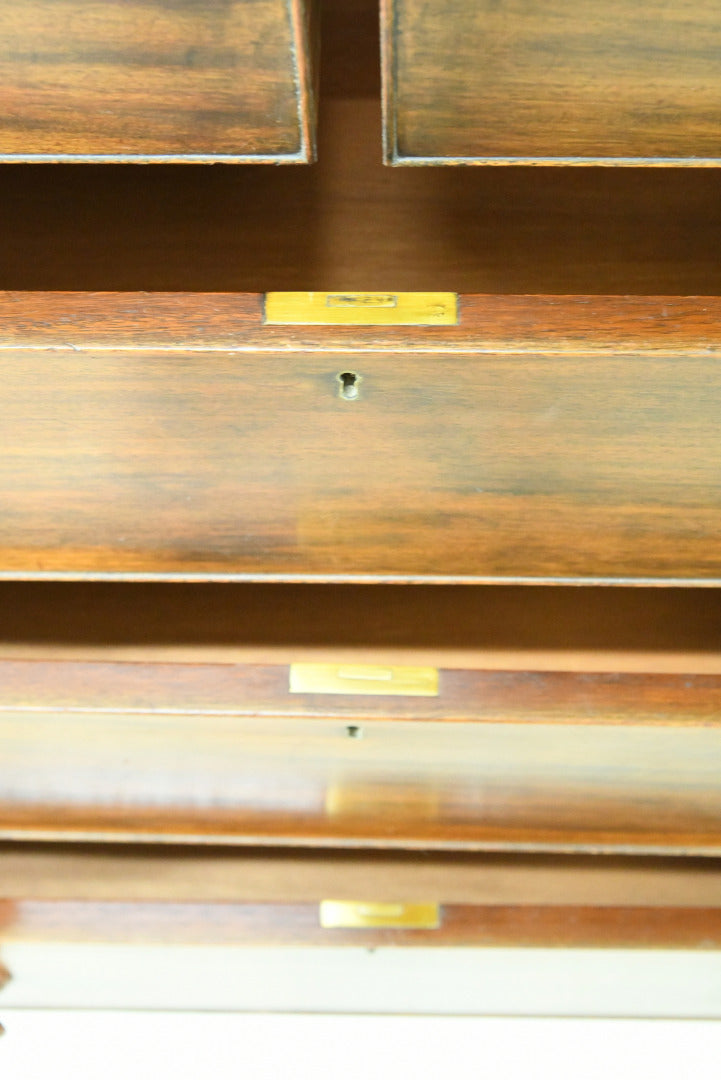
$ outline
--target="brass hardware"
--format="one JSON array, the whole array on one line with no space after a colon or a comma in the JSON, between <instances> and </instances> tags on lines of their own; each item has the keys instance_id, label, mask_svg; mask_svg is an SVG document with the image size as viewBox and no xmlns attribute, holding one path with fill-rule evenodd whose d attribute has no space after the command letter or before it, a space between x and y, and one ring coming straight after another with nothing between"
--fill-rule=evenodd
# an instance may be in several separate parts
<instances>
[{"instance_id":1,"label":"brass hardware","mask_svg":"<svg viewBox=\"0 0 721 1080\"><path fill-rule=\"evenodd\" d=\"M320 903L320 923L323 928L387 928L410 929L437 929L440 924L440 909L437 903L393 903L325 900Z\"/></svg>"},{"instance_id":2,"label":"brass hardware","mask_svg":"<svg viewBox=\"0 0 721 1080\"><path fill-rule=\"evenodd\" d=\"M295 663L290 665L290 678L289 689L291 693L304 693L411 696L437 696L439 681L438 668L389 665L306 663Z\"/></svg>"},{"instance_id":3,"label":"brass hardware","mask_svg":"<svg viewBox=\"0 0 721 1080\"><path fill-rule=\"evenodd\" d=\"M265 294L265 323L273 325L305 324L322 325L404 325L413 326L456 325L458 321L458 298L456 293L422 292L382 293L377 292L270 292Z\"/></svg>"}]
</instances>

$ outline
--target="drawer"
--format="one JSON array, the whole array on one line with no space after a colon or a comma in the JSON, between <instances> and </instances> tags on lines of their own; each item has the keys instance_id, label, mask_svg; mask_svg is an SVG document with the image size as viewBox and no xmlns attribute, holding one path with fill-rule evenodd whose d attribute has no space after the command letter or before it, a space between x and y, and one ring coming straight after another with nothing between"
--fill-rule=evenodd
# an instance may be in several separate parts
<instances>
[{"instance_id":1,"label":"drawer","mask_svg":"<svg viewBox=\"0 0 721 1080\"><path fill-rule=\"evenodd\" d=\"M251 666L94 664L5 663L0 673L5 685L0 724L4 766L0 797L0 839L73 840L357 847L692 855L719 855L721 735L718 729L720 676L636 676L548 673L480 674L440 670L438 698L395 701L381 695L362 700L360 688L291 696L293 669ZM330 664L342 679L386 676L387 668Z\"/></svg>"},{"instance_id":2,"label":"drawer","mask_svg":"<svg viewBox=\"0 0 721 1080\"><path fill-rule=\"evenodd\" d=\"M107 960L137 946L239 946L415 946L717 949L721 940L719 871L721 655L721 594L717 590L493 587L67 582L3 582L0 586L0 946L13 977L3 1003L79 1001L80 983L59 990L50 978L54 953L83 967L97 945L112 946ZM318 905L326 899L395 906L401 903L438 904L437 926L323 928ZM437 670L437 693L364 693L411 666ZM300 664L336 677L333 690L290 682Z\"/></svg>"},{"instance_id":3,"label":"drawer","mask_svg":"<svg viewBox=\"0 0 721 1080\"><path fill-rule=\"evenodd\" d=\"M4 767L0 779L0 840L264 846L659 855L718 855L721 683L719 593L688 590L585 590L580 616L577 590L468 589L379 587L3 583L0 731Z\"/></svg>"},{"instance_id":4,"label":"drawer","mask_svg":"<svg viewBox=\"0 0 721 1080\"><path fill-rule=\"evenodd\" d=\"M248 295L10 294L0 298L4 457L0 463L0 574L5 577L61 577L278 580L718 584L721 580L721 490L717 418L721 401L719 315L717 298L511 297L362 293Z\"/></svg>"},{"instance_id":5,"label":"drawer","mask_svg":"<svg viewBox=\"0 0 721 1080\"><path fill-rule=\"evenodd\" d=\"M721 131L716 119L721 88L721 24L714 1L637 4L618 0L600 6L588 0L557 0L545 4L499 3L495 0L459 0L451 5L423 0L383 0L385 143L386 160L391 164L481 163L718 165L721 160Z\"/></svg>"},{"instance_id":6,"label":"drawer","mask_svg":"<svg viewBox=\"0 0 721 1080\"><path fill-rule=\"evenodd\" d=\"M0 538L0 938L19 1002L31 952L42 965L54 945L215 944L392 944L718 947L720 604L718 586L718 373L721 209L714 170L631 169L395 170L382 166L377 8L372 0L326 4L319 163L310 170L245 167L6 164L0 167L2 231ZM320 900L440 903L439 926L420 930L319 928ZM269 319L268 291L323 290L321 320ZM448 290L418 317L393 321L404 292ZM324 664L325 685L293 683L300 664ZM422 668L438 692L408 693L407 668ZM455 317L435 324L426 317L441 306Z\"/></svg>"},{"instance_id":7,"label":"drawer","mask_svg":"<svg viewBox=\"0 0 721 1080\"><path fill-rule=\"evenodd\" d=\"M716 1020L720 1013L717 989L720 965L718 951L681 949L656 950L603 948L580 949L536 948L434 948L421 937L412 948L400 948L387 936L376 944L309 941L265 946L256 939L248 946L241 931L240 942L166 944L162 939L151 944L48 942L10 942L5 950L11 978L0 998L7 1035L30 1041L47 1031L56 1049L58 1024L69 1029L82 1048L72 1054L75 1066L85 1060L82 1040L97 1030L92 1021L101 1009L158 1010L171 1015L146 1017L167 1036L182 1038L183 1012L200 1012L195 1024L208 1026L211 1011L234 1020L228 1035L249 1035L243 1042L245 1060L254 1034L269 1034L270 1013L301 1014L304 1027L318 1014L352 1014L357 1037L361 1014L379 1015L392 1023L403 1014L405 1030L420 1013L424 1032L450 1017L457 1037L460 1017L541 1017L610 1017L616 1021L610 1035L617 1031L619 1017ZM699 1023L683 1049L690 1058L697 1046L698 1030L709 1027ZM280 1072L290 1046L286 1035L277 1058ZM266 1044L253 1061L269 1062ZM161 1068L174 1058L165 1048ZM290 908L287 921L298 921L297 910ZM214 1024L208 1036L216 1039L220 1029ZM467 1039L470 1053L478 1028ZM308 1041L297 1042L299 1057ZM329 1031L331 1041L339 1034L336 1026ZM678 1049L678 1024L672 1046ZM77 1014L52 1010L89 1010ZM437 1031L439 1044L446 1031Z\"/></svg>"},{"instance_id":8,"label":"drawer","mask_svg":"<svg viewBox=\"0 0 721 1080\"><path fill-rule=\"evenodd\" d=\"M716 860L565 858L369 853L129 849L0 846L0 870L9 899L0 905L0 1005L9 1032L15 1030L18 1008L124 1007L174 1009L388 1011L494 1012L575 1013L611 1011L613 1015L716 1015L721 917L719 910L719 867ZM398 900L410 895L426 897L423 905ZM584 993L580 997L575 985L582 975ZM336 898L329 913L328 890Z\"/></svg>"},{"instance_id":9,"label":"drawer","mask_svg":"<svg viewBox=\"0 0 721 1080\"><path fill-rule=\"evenodd\" d=\"M314 154L314 32L311 26L311 0L196 0L167 3L97 2L93 0L1 0L0 11L0 97L4 103L0 127L0 161L260 161L310 161Z\"/></svg>"}]
</instances>

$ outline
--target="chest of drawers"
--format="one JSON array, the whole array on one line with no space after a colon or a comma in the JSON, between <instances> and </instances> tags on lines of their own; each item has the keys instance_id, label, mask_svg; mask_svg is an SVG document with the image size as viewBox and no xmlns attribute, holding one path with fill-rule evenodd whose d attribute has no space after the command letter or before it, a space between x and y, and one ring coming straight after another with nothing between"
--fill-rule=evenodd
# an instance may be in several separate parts
<instances>
[{"instance_id":1,"label":"chest of drawers","mask_svg":"<svg viewBox=\"0 0 721 1080\"><path fill-rule=\"evenodd\" d=\"M718 946L718 930L719 450L717 433L721 207L713 169L387 169L382 165L377 17L371 4L353 3L326 10L318 164L308 168L3 164L1 311L2 451L0 462L0 744L6 765L0 776L4 940L219 940L326 941L316 916L322 898L442 903L439 929L338 931L343 941L423 943ZM450 293L459 313L445 325L269 321L267 293L311 290L351 309L394 304L402 293ZM305 662L380 672L419 666L438 673L437 695L293 692L289 665ZM247 152L275 159L279 149L256 141ZM175 158L180 149L157 143L152 152Z\"/></svg>"}]
</instances>

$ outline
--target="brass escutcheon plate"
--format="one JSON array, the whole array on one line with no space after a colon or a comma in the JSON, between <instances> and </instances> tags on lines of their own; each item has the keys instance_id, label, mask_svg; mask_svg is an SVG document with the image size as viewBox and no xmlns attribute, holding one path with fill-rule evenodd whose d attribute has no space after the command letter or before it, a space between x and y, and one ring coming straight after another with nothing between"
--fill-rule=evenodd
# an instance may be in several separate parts
<instances>
[{"instance_id":1,"label":"brass escutcheon plate","mask_svg":"<svg viewBox=\"0 0 721 1080\"><path fill-rule=\"evenodd\" d=\"M458 321L458 297L456 293L440 292L338 292L270 292L265 295L265 323L272 325L312 324L319 325L404 325L413 326L456 325Z\"/></svg>"}]
</instances>

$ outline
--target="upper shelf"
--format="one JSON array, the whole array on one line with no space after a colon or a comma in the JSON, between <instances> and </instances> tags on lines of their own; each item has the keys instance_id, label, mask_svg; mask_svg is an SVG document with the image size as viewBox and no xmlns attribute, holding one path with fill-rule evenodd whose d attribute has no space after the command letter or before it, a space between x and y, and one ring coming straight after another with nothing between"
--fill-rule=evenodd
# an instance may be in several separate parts
<instances>
[{"instance_id":1,"label":"upper shelf","mask_svg":"<svg viewBox=\"0 0 721 1080\"><path fill-rule=\"evenodd\" d=\"M384 86L386 121L386 158L389 164L484 164L721 165L721 21L716 0L654 0L640 4L630 0L547 0L543 3L490 0L457 0L451 6L438 0L383 0Z\"/></svg>"},{"instance_id":2,"label":"upper shelf","mask_svg":"<svg viewBox=\"0 0 721 1080\"><path fill-rule=\"evenodd\" d=\"M314 159L314 100L312 0L207 0L203 3L167 4L163 0L123 3L94 0L22 0L0 0L0 161L231 162L302 162Z\"/></svg>"}]
</instances>

